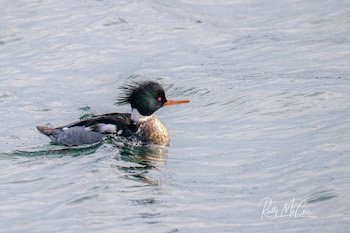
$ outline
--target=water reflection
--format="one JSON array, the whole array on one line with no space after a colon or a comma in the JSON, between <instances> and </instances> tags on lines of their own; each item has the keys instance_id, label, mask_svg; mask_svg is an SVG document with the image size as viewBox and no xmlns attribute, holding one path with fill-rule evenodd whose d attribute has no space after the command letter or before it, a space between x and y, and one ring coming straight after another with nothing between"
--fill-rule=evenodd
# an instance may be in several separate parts
<instances>
[{"instance_id":1,"label":"water reflection","mask_svg":"<svg viewBox=\"0 0 350 233\"><path fill-rule=\"evenodd\" d=\"M71 146L71 147L56 145L58 144L51 143L47 146L44 148L34 148L26 150L16 150L12 153L8 155L17 156L31 157L46 156L64 156L68 155L74 157L83 155L87 155L95 153L96 151L102 144L101 142L93 144L80 146Z\"/></svg>"},{"instance_id":2,"label":"water reflection","mask_svg":"<svg viewBox=\"0 0 350 233\"><path fill-rule=\"evenodd\" d=\"M125 162L127 162L127 165L120 165L117 167L127 173L127 177L138 180L150 185L159 185L159 180L147 176L148 173L153 170L157 170L161 165L165 164L166 159L167 155L167 148L165 147L153 145L141 145L135 144L131 142L126 142L114 141L114 145L119 148L119 156L116 157L116 159L120 159Z\"/></svg>"},{"instance_id":3,"label":"water reflection","mask_svg":"<svg viewBox=\"0 0 350 233\"><path fill-rule=\"evenodd\" d=\"M134 145L130 143L126 143L121 147L120 148L120 154L122 158L124 161L133 162L144 165L144 166L148 168L152 168L157 164L164 162L164 161L167 156L167 151L166 147L157 146L153 145Z\"/></svg>"},{"instance_id":4,"label":"water reflection","mask_svg":"<svg viewBox=\"0 0 350 233\"><path fill-rule=\"evenodd\" d=\"M138 222L142 222L148 225L153 225L163 223L162 219L168 217L158 209L165 203L159 198L159 193L162 193L161 188L161 181L157 174L161 167L165 164L168 152L166 147L151 145L141 145L128 141L119 142L114 140L114 145L119 148L119 152L116 158L118 161L122 161L122 163L118 165L118 169L123 171L126 179L130 179L138 183L128 187L127 191L128 193L130 202L137 207L138 211L134 217ZM130 195L130 193L136 193L139 195Z\"/></svg>"}]
</instances>

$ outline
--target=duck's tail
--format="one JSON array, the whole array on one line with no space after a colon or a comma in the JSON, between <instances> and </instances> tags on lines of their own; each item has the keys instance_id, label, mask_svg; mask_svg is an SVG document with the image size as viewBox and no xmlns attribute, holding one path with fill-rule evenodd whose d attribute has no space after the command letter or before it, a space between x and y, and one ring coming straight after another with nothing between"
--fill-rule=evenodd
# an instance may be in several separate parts
<instances>
[{"instance_id":1,"label":"duck's tail","mask_svg":"<svg viewBox=\"0 0 350 233\"><path fill-rule=\"evenodd\" d=\"M54 130L54 129L47 126L37 126L35 127L39 130L38 131L47 136L51 136Z\"/></svg>"}]
</instances>

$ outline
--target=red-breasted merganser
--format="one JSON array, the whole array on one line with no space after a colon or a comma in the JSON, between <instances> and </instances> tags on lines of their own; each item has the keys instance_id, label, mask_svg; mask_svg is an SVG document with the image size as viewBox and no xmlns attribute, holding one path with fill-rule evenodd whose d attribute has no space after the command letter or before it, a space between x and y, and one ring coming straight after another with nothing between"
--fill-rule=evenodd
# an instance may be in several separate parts
<instances>
[{"instance_id":1,"label":"red-breasted merganser","mask_svg":"<svg viewBox=\"0 0 350 233\"><path fill-rule=\"evenodd\" d=\"M127 84L120 89L124 89L124 95L117 100L119 104L131 104L131 113L110 113L96 116L90 119L83 120L55 128L51 128L46 126L37 126L38 131L51 138L53 142L69 146L89 144L100 142L105 134L115 134L133 140L137 140L144 144L169 145L169 137L167 129L153 113L162 107L170 105L188 103L188 100L167 100L162 86L158 83L154 81L146 81L142 82L134 82Z\"/></svg>"}]
</instances>

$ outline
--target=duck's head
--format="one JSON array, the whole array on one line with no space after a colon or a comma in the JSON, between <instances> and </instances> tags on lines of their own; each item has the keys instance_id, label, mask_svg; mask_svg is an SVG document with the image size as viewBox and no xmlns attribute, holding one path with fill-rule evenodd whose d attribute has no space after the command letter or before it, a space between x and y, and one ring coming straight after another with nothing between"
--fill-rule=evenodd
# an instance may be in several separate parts
<instances>
[{"instance_id":1,"label":"duck's head","mask_svg":"<svg viewBox=\"0 0 350 233\"><path fill-rule=\"evenodd\" d=\"M142 116L149 116L151 115L160 108L164 106L179 104L188 103L190 100L167 100L163 87L158 83L154 81L144 81L142 82L133 82L125 85L120 88L124 90L124 95L117 100L117 103L124 104L128 103L131 105L132 109L136 109Z\"/></svg>"}]
</instances>

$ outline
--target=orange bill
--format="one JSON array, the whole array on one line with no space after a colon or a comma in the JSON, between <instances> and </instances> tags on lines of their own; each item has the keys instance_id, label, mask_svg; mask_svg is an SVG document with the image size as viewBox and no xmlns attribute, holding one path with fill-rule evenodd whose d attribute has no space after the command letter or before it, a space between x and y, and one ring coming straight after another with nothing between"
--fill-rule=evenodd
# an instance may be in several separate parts
<instances>
[{"instance_id":1,"label":"orange bill","mask_svg":"<svg viewBox=\"0 0 350 233\"><path fill-rule=\"evenodd\" d=\"M190 102L189 100L169 100L163 104L163 106L174 105L178 104L182 104Z\"/></svg>"}]
</instances>

